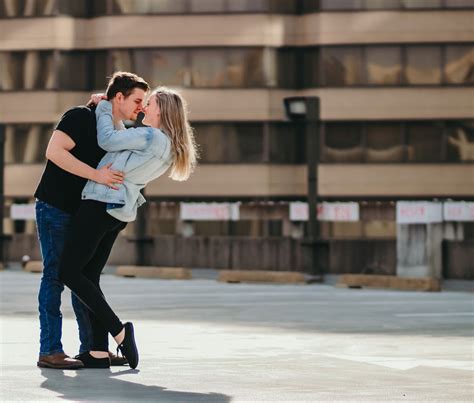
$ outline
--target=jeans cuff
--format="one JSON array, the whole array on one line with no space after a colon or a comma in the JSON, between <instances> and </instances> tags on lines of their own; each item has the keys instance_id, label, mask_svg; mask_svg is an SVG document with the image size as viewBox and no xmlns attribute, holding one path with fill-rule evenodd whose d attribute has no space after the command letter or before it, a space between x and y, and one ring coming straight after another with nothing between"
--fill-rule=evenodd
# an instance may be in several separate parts
<instances>
[{"instance_id":1,"label":"jeans cuff","mask_svg":"<svg viewBox=\"0 0 474 403\"><path fill-rule=\"evenodd\" d=\"M57 349L59 350L55 350L48 352L41 352L41 350L39 356L46 356L59 353L64 353L63 349Z\"/></svg>"}]
</instances>

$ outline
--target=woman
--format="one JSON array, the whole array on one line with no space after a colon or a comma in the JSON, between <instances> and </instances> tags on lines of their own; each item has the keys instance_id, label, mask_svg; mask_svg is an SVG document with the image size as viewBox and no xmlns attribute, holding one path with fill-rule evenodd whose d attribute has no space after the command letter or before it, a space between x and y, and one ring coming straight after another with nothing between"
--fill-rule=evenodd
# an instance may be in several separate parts
<instances>
[{"instance_id":1,"label":"woman","mask_svg":"<svg viewBox=\"0 0 474 403\"><path fill-rule=\"evenodd\" d=\"M123 130L115 130L112 113L112 104L104 100L99 102L96 110L98 143L107 153L100 162L99 167L112 163L112 169L125 173L125 180L118 190L90 181L86 185L83 191L81 205L73 220L64 248L59 270L61 279L82 301L89 308L93 337L92 351L77 356L88 368L108 368L110 364L108 353L108 333L111 333L123 355L127 358L130 366L136 368L139 359L134 337L133 325L129 322L123 324L106 301L99 284L100 277L118 233L125 227L127 222L135 220L138 207L146 201L139 191L150 181L159 177L170 168L170 178L180 181L188 179L196 164L196 148L192 130L187 119L185 103L177 92L161 87L152 93L145 108L145 118L143 122L150 126Z\"/></svg>"}]
</instances>

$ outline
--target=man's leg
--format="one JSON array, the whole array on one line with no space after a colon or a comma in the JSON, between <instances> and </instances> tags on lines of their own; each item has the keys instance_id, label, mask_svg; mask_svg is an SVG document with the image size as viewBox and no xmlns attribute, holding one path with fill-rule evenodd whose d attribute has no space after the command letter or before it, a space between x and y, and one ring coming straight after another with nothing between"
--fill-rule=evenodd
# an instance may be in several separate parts
<instances>
[{"instance_id":1,"label":"man's leg","mask_svg":"<svg viewBox=\"0 0 474 403\"><path fill-rule=\"evenodd\" d=\"M78 326L79 337L80 343L79 353L90 351L92 346L92 331L91 322L89 316L89 312L88 308L84 305L74 293L71 293L72 306L75 313L76 319Z\"/></svg>"},{"instance_id":2,"label":"man's leg","mask_svg":"<svg viewBox=\"0 0 474 403\"><path fill-rule=\"evenodd\" d=\"M39 200L36 204L36 216L38 235L43 262L43 270L38 297L40 326L40 358L38 365L45 359L45 366L51 364L52 367L63 368L78 367L76 360L66 359L61 341L62 329L62 315L60 310L61 302L61 294L64 288L63 284L59 279L59 261L64 244L65 235L69 227L71 217L70 215Z\"/></svg>"}]
</instances>

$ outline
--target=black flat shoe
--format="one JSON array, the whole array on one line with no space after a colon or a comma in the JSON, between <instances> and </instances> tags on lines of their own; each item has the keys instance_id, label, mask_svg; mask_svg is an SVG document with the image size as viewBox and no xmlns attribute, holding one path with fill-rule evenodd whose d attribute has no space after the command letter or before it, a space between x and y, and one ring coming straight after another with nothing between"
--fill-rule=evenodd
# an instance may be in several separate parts
<instances>
[{"instance_id":1,"label":"black flat shoe","mask_svg":"<svg viewBox=\"0 0 474 403\"><path fill-rule=\"evenodd\" d=\"M138 366L139 356L134 336L134 330L132 322L127 322L124 324L125 334L124 339L121 344L118 345L117 350L117 354L119 349L127 359L130 367L134 369Z\"/></svg>"},{"instance_id":2,"label":"black flat shoe","mask_svg":"<svg viewBox=\"0 0 474 403\"><path fill-rule=\"evenodd\" d=\"M121 355L119 356L109 351L109 356L111 364L111 366L121 366L128 365L128 361L125 357Z\"/></svg>"},{"instance_id":3,"label":"black flat shoe","mask_svg":"<svg viewBox=\"0 0 474 403\"><path fill-rule=\"evenodd\" d=\"M102 368L100 369L110 368L110 359L109 357L101 358L96 358L92 356L89 352L85 352L76 356L75 355L75 359L79 360L84 364L84 368Z\"/></svg>"}]
</instances>

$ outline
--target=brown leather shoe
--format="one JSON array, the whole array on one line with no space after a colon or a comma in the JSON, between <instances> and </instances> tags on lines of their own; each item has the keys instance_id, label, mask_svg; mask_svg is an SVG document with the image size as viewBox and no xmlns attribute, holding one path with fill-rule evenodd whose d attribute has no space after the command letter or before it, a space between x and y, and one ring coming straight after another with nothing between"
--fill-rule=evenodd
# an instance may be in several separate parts
<instances>
[{"instance_id":1,"label":"brown leather shoe","mask_svg":"<svg viewBox=\"0 0 474 403\"><path fill-rule=\"evenodd\" d=\"M78 369L84 367L83 363L79 360L71 358L63 353L57 353L53 354L44 356L40 356L36 366L44 368L61 369Z\"/></svg>"},{"instance_id":2,"label":"brown leather shoe","mask_svg":"<svg viewBox=\"0 0 474 403\"><path fill-rule=\"evenodd\" d=\"M109 351L109 356L111 364L111 366L121 366L128 365L128 360L123 356L119 356Z\"/></svg>"}]
</instances>

